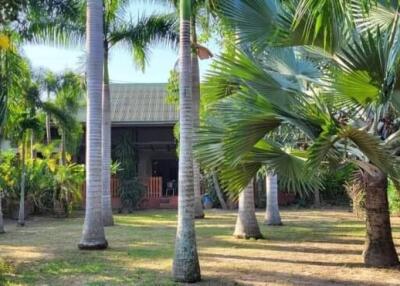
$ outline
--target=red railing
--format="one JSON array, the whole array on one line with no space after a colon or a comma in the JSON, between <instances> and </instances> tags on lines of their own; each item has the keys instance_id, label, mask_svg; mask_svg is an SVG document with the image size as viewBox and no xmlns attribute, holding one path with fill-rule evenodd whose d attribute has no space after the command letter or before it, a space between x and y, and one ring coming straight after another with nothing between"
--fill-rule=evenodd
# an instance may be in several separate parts
<instances>
[{"instance_id":1,"label":"red railing","mask_svg":"<svg viewBox=\"0 0 400 286\"><path fill-rule=\"evenodd\" d=\"M158 198L162 196L162 185L163 187L162 177L152 177L148 178L147 192L146 197L149 198Z\"/></svg>"},{"instance_id":2,"label":"red railing","mask_svg":"<svg viewBox=\"0 0 400 286\"><path fill-rule=\"evenodd\" d=\"M147 192L145 196L147 198L158 198L162 196L162 177L150 177L146 179L141 178L140 181L146 188ZM111 197L114 198L119 198L119 181L117 177L112 177L111 180L110 185ZM85 181L82 185L82 193L85 197L86 186L86 182Z\"/></svg>"}]
</instances>

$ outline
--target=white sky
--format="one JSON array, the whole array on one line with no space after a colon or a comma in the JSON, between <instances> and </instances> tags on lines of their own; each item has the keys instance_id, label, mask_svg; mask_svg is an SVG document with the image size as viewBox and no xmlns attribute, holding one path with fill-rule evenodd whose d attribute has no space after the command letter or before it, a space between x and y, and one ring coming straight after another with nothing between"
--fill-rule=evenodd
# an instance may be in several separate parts
<instances>
[{"instance_id":1,"label":"white sky","mask_svg":"<svg viewBox=\"0 0 400 286\"><path fill-rule=\"evenodd\" d=\"M178 56L178 52L161 46L154 47L151 51L150 61L144 73L136 69L129 51L117 48L111 51L110 64L110 77L112 82L123 83L136 83L167 82L170 70L174 67ZM74 49L64 49L40 45L25 45L23 48L25 55L30 59L31 63L34 68L44 68L49 69L55 72L60 72L66 70L81 71L84 69L83 65L84 51L83 47L78 47ZM168 12L170 8L154 4L138 4L139 1L132 1L132 5L129 9L129 16L132 17L139 14L155 12ZM200 61L200 66L201 74L204 75L211 61ZM214 53L217 48L217 44L210 48Z\"/></svg>"}]
</instances>

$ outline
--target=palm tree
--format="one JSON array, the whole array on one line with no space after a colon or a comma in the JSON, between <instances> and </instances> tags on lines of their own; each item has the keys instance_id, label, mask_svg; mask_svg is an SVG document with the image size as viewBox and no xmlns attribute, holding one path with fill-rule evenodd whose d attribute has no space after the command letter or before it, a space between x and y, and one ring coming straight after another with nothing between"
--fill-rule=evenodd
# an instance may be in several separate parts
<instances>
[{"instance_id":1,"label":"palm tree","mask_svg":"<svg viewBox=\"0 0 400 286\"><path fill-rule=\"evenodd\" d=\"M47 101L51 101L51 94L55 92L57 87L57 79L56 75L52 72L51 71L47 71L44 75L43 80L43 85L44 85L47 97ZM46 140L47 144L51 144L51 119L49 114L47 114L46 117Z\"/></svg>"},{"instance_id":2,"label":"palm tree","mask_svg":"<svg viewBox=\"0 0 400 286\"><path fill-rule=\"evenodd\" d=\"M25 226L25 204L26 170L26 162L28 149L27 147L28 143L28 139L36 132L40 129L40 124L38 119L36 110L39 93L37 87L32 85L25 89L24 94L22 100L23 109L18 110L21 111L16 115L17 119L16 123L13 128L14 135L12 136L16 137L19 144L20 150L19 149L21 174L20 181L20 197L18 221L19 226ZM33 147L31 144L31 151ZM32 154L31 157L32 160Z\"/></svg>"},{"instance_id":3,"label":"palm tree","mask_svg":"<svg viewBox=\"0 0 400 286\"><path fill-rule=\"evenodd\" d=\"M212 10L212 5L213 1L205 0L196 0L192 2L192 13L190 21L191 25L192 65L192 89L193 111L193 129L195 130L199 127L200 121L200 97L201 99L200 81L199 58L202 60L211 58L214 55L206 48L198 43L197 26L198 18L204 17L203 13L209 15ZM194 158L193 165L193 169L195 201L195 219L201 219L205 217L201 197L201 171L198 162ZM179 1L177 0L170 0L178 12ZM208 22L207 20L202 22ZM207 29L210 27L204 27Z\"/></svg>"},{"instance_id":4,"label":"palm tree","mask_svg":"<svg viewBox=\"0 0 400 286\"><path fill-rule=\"evenodd\" d=\"M271 173L267 173L265 178L266 184L266 209L265 220L266 224L271 225L282 225L279 209L278 198L278 179L276 174Z\"/></svg>"},{"instance_id":5,"label":"palm tree","mask_svg":"<svg viewBox=\"0 0 400 286\"><path fill-rule=\"evenodd\" d=\"M179 57L180 71L180 137L178 187L179 191L178 212L178 222L175 246L175 255L173 263L173 276L176 281L183 282L198 282L201 278L200 269L197 251L194 217L194 200L193 177L193 153L192 149L193 129L192 109L191 60L190 30L191 4L191 0L181 0L180 5L180 53Z\"/></svg>"},{"instance_id":6,"label":"palm tree","mask_svg":"<svg viewBox=\"0 0 400 286\"><path fill-rule=\"evenodd\" d=\"M111 122L110 91L109 62L110 50L114 47L122 46L130 49L134 60L137 66L144 70L147 61L149 45L161 42L174 47L177 41L176 24L176 19L171 15L153 15L141 17L137 22L127 21L124 18L127 8L130 3L128 0L106 0L102 2L104 6L103 23L103 43L104 49L103 60L104 64L103 71L102 128L102 185L103 195L102 199L104 226L113 226L110 186L111 175L110 171L111 161ZM83 42L84 37L85 17L83 16L84 6L81 4L81 11L76 18L71 19L67 24L63 22L50 23L45 21L42 26L39 22L32 28L38 39L69 45L75 42L79 43Z\"/></svg>"},{"instance_id":7,"label":"palm tree","mask_svg":"<svg viewBox=\"0 0 400 286\"><path fill-rule=\"evenodd\" d=\"M102 214L102 182L101 178L102 174L101 145L101 113L102 107L101 103L103 70L103 59L104 55L103 36L102 30L103 24L103 6L101 1L95 0L87 0L87 35L86 39L87 43L87 89L88 93L87 100L87 130L86 175L87 192L86 199L86 209L82 237L78 247L81 249L102 249L107 248L108 244L105 235Z\"/></svg>"},{"instance_id":8,"label":"palm tree","mask_svg":"<svg viewBox=\"0 0 400 286\"><path fill-rule=\"evenodd\" d=\"M228 173L224 175L227 184L238 189L247 185L251 177L265 164L273 169L283 183L293 190L314 190L319 187L318 176L313 176L322 164L330 166L354 163L364 175L367 236L363 257L366 265L385 267L399 263L392 239L386 189L388 177L397 183L399 178L397 160L392 160L396 154L397 138L399 134L393 124L393 120L398 117L397 95L399 91L397 81L400 53L398 47L399 25L397 21L391 21L388 29L368 30L358 35L349 37L347 42L332 50L334 57L320 50L300 47L273 49L259 43L257 53L243 54L234 60L224 57L219 61L216 75L220 80L220 84L215 90L217 95L225 91L228 85L236 87L237 92L229 98L221 101L214 107L217 113L223 111L224 116L215 116L223 133L213 137L219 140L203 140L200 145L203 155L207 147L214 152L205 159L207 164L219 154L220 168L227 165ZM282 126L290 126L294 130L300 130L310 141L311 146L306 150L292 148L288 150L267 136ZM255 19L265 19L255 16L269 9L260 2L256 10L249 1L242 0L246 3L246 8L231 14L242 34L253 37L257 33L265 42L270 31L258 30L240 23L244 12L252 11ZM247 166L242 174L232 173L229 169L242 164ZM215 127L207 126L207 132L215 133ZM253 22L254 28L261 24Z\"/></svg>"},{"instance_id":9,"label":"palm tree","mask_svg":"<svg viewBox=\"0 0 400 286\"><path fill-rule=\"evenodd\" d=\"M239 198L239 205L238 214L235 227L234 233L234 237L247 239L252 238L257 239L264 238L260 231L259 227L255 213L254 194L253 180L251 180L246 188L240 193Z\"/></svg>"},{"instance_id":10,"label":"palm tree","mask_svg":"<svg viewBox=\"0 0 400 286\"><path fill-rule=\"evenodd\" d=\"M82 98L84 90L82 80L80 76L71 72L67 72L59 76L58 81L58 87L54 91L56 95L54 101L55 105L62 111L64 117L72 114L76 114L80 106L80 101ZM60 157L60 165L65 165L66 161L67 143L67 138L70 142L73 135L73 131L79 129L79 124L75 118L69 118L67 122L64 120L59 121L56 117L56 122L61 132Z\"/></svg>"}]
</instances>

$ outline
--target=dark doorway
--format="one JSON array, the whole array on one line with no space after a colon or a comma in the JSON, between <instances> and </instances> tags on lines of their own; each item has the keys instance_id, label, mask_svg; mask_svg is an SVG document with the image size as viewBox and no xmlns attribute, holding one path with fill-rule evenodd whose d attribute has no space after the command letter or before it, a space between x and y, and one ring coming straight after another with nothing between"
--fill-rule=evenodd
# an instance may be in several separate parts
<instances>
[{"instance_id":1,"label":"dark doorway","mask_svg":"<svg viewBox=\"0 0 400 286\"><path fill-rule=\"evenodd\" d=\"M178 160L170 160L163 159L159 160L152 160L152 176L157 177L162 177L163 184L162 195L165 196L176 195L177 193L178 170Z\"/></svg>"}]
</instances>

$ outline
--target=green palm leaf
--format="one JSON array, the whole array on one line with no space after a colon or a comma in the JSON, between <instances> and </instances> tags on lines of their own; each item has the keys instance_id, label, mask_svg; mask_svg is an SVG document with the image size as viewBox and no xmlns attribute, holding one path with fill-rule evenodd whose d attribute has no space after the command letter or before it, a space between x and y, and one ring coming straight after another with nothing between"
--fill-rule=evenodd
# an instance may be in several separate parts
<instances>
[{"instance_id":1,"label":"green palm leaf","mask_svg":"<svg viewBox=\"0 0 400 286\"><path fill-rule=\"evenodd\" d=\"M172 47L176 47L178 42L177 24L177 20L176 16L172 14L168 15L158 15L154 14L154 15L140 17L138 21L132 22L134 21L124 22L112 27L108 37L111 46L119 44L129 48L132 52L136 64L143 70L148 61L149 51L148 44L154 44L161 43Z\"/></svg>"}]
</instances>

